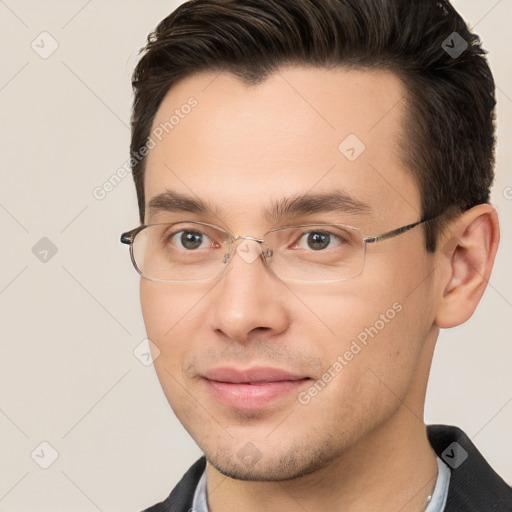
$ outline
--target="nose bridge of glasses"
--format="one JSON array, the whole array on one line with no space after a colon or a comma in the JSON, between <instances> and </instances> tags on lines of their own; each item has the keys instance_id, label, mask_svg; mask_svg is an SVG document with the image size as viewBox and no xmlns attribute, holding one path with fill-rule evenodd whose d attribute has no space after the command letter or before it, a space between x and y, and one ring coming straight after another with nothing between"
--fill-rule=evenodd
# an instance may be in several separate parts
<instances>
[{"instance_id":1,"label":"nose bridge of glasses","mask_svg":"<svg viewBox=\"0 0 512 512\"><path fill-rule=\"evenodd\" d=\"M236 235L231 237L231 242L234 243L239 240L251 240L256 242L260 244L263 243L264 243L264 239L262 239L250 236L238 235Z\"/></svg>"}]
</instances>

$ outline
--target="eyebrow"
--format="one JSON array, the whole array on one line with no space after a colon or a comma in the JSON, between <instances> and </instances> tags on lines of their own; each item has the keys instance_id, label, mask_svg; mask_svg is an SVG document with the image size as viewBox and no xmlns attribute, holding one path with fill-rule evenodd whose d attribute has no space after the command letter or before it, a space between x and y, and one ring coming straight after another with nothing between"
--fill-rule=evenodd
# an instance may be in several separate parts
<instances>
[{"instance_id":1,"label":"eyebrow","mask_svg":"<svg viewBox=\"0 0 512 512\"><path fill-rule=\"evenodd\" d=\"M265 220L276 222L288 217L312 214L317 213L330 213L335 212L355 214L368 214L372 213L372 209L368 204L349 195L348 193L341 190L334 190L325 193L305 194L285 198L272 202L271 207L264 212Z\"/></svg>"},{"instance_id":2,"label":"eyebrow","mask_svg":"<svg viewBox=\"0 0 512 512\"><path fill-rule=\"evenodd\" d=\"M366 203L353 197L343 190L334 190L325 193L305 194L288 197L273 201L269 208L265 209L263 213L265 219L269 222L276 222L290 217L318 213L336 212L367 215L373 212L372 208ZM208 202L167 189L167 190L153 197L148 203L147 211L149 216L162 211L168 212L202 214L213 214L217 216L222 216L222 209L211 206Z\"/></svg>"}]
</instances>

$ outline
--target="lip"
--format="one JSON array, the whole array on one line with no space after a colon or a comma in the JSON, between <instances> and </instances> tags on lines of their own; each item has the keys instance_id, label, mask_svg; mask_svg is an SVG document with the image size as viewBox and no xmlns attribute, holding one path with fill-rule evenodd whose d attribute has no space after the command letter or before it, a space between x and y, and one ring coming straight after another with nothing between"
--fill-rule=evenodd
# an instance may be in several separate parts
<instances>
[{"instance_id":1,"label":"lip","mask_svg":"<svg viewBox=\"0 0 512 512\"><path fill-rule=\"evenodd\" d=\"M283 398L302 387L309 381L310 377L298 374L294 374L280 369L268 367L255 367L244 370L239 370L232 367L221 367L207 370L202 376L209 393L218 401L228 407L247 410L263 408L279 398Z\"/></svg>"}]
</instances>

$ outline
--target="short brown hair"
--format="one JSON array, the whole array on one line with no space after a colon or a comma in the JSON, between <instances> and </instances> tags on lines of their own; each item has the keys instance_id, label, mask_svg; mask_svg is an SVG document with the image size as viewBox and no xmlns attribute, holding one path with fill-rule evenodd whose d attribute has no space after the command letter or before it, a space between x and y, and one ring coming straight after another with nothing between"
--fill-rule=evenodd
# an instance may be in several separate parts
<instances>
[{"instance_id":1,"label":"short brown hair","mask_svg":"<svg viewBox=\"0 0 512 512\"><path fill-rule=\"evenodd\" d=\"M332 68L390 70L402 80L407 90L407 113L404 130L409 139L401 141L404 162L414 175L422 196L422 219L448 212L460 213L478 204L488 202L494 175L495 121L495 87L492 75L478 36L470 32L465 22L447 0L192 0L183 4L162 21L149 36L141 58L133 73L134 101L132 115L131 163L137 194L141 224L145 214L144 179L146 158L140 156L140 150L147 142L157 110L169 89L178 81L200 71L229 71L248 84L257 84L284 65L291 64ZM426 249L434 252L438 233L443 223L439 220L425 223ZM464 50L459 56L446 50L456 43Z\"/></svg>"}]
</instances>

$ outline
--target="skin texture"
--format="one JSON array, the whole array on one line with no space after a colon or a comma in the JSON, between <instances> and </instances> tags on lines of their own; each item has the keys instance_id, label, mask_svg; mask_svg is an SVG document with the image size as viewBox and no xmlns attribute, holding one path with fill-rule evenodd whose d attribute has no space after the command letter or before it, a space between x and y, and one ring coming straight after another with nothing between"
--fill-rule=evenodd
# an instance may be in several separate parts
<instances>
[{"instance_id":1,"label":"skin texture","mask_svg":"<svg viewBox=\"0 0 512 512\"><path fill-rule=\"evenodd\" d=\"M236 254L221 278L209 283L163 284L140 279L141 304L148 336L161 352L154 363L162 388L175 414L207 456L208 501L211 512L234 510L257 511L421 511L438 474L435 456L426 437L423 412L429 370L439 329L457 325L470 318L484 291L498 244L498 219L491 205L479 205L457 218L445 231L435 254L426 253L421 226L390 240L368 245L364 271L359 277L339 283L317 284L284 283L270 273L260 258L249 264ZM310 222L340 222L358 227L368 237L417 221L420 217L420 191L400 159L399 139L406 105L405 90L396 76L382 71L327 70L317 68L285 67L257 86L247 86L228 73L201 73L183 80L169 91L156 116L154 127L165 121L193 95L199 103L149 152L145 180L146 202L168 188L209 202L219 212L199 215L187 213L184 217L220 225L235 234L260 237L271 228ZM300 391L308 390L366 328L371 326L397 302L402 308L307 404L299 403L297 390L262 408L248 411L224 406L209 393L201 374L214 367L228 365L241 370L257 366L270 366L312 378ZM338 187L372 206L373 214L320 213L286 219L274 226L261 213L273 201L298 194L326 192ZM337 148L351 132L364 142L366 150L352 163ZM145 217L145 223L174 220L173 213ZM248 460L239 454L249 450Z\"/></svg>"}]
</instances>

